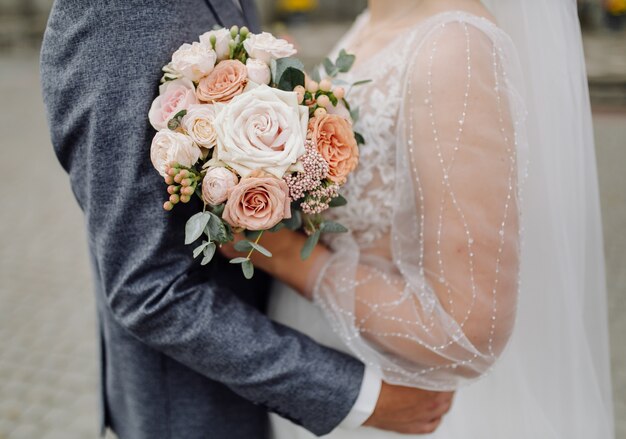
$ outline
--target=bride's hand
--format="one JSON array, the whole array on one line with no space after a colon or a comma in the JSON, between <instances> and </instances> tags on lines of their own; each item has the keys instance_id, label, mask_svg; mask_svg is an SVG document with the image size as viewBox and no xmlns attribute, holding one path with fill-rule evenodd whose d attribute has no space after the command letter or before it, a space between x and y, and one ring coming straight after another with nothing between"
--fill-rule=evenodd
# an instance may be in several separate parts
<instances>
[{"instance_id":1,"label":"bride's hand","mask_svg":"<svg viewBox=\"0 0 626 439\"><path fill-rule=\"evenodd\" d=\"M285 228L275 233L265 232L258 242L272 254L271 259L255 251L251 256L252 263L258 268L289 285L304 296L310 297L309 288L324 260L330 256L330 251L321 244L317 244L308 260L302 261L300 253L307 237L300 233ZM220 251L226 258L242 257L248 255L234 250L234 244L246 238L241 234L237 234L233 243L221 246Z\"/></svg>"}]
</instances>

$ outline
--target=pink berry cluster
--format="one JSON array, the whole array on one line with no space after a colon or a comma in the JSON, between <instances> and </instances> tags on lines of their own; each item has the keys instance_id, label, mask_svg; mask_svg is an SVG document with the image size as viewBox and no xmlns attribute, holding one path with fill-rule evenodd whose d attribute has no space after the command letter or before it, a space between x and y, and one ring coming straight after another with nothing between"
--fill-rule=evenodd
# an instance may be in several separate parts
<instances>
[{"instance_id":1,"label":"pink berry cluster","mask_svg":"<svg viewBox=\"0 0 626 439\"><path fill-rule=\"evenodd\" d=\"M305 197L309 192L314 190L320 186L323 180L327 177L329 170L329 165L319 153L313 140L306 140L306 153L300 158L305 172L299 172L292 174L288 174L283 177L289 189L290 198L295 201Z\"/></svg>"},{"instance_id":2,"label":"pink berry cluster","mask_svg":"<svg viewBox=\"0 0 626 439\"><path fill-rule=\"evenodd\" d=\"M327 186L321 185L316 189L310 192L305 199L300 205L303 213L310 215L319 214L330 208L329 204L331 200L339 196L339 185L333 183Z\"/></svg>"},{"instance_id":3,"label":"pink berry cluster","mask_svg":"<svg viewBox=\"0 0 626 439\"><path fill-rule=\"evenodd\" d=\"M167 191L170 196L167 202L164 203L164 209L168 211L172 210L177 203L188 203L193 195L200 180L200 176L194 170L187 168L175 163L172 163L167 167L165 181L168 186Z\"/></svg>"}]
</instances>

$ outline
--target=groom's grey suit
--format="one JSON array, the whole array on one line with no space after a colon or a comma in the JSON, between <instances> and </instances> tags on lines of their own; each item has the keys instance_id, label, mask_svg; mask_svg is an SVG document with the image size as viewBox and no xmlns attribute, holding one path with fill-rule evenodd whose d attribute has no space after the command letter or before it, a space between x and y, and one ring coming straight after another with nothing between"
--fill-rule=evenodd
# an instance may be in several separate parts
<instances>
[{"instance_id":1,"label":"groom's grey suit","mask_svg":"<svg viewBox=\"0 0 626 439\"><path fill-rule=\"evenodd\" d=\"M258 274L254 282L243 281L239 270L221 260L204 269L191 257L191 249L183 245L183 226L193 209L177 207L172 214L161 209L166 187L149 162L149 145L154 133L147 120L148 109L156 94L160 71L178 45L195 39L215 24L228 26L246 21L253 28L257 27L251 0L243 0L243 13L229 0L56 0L45 35L41 60L43 90L54 146L62 165L69 172L72 189L85 215L94 272L102 356L103 426L109 426L123 439L265 438L267 434L267 410L274 411L320 435L333 429L348 414L358 394L365 367L350 356L320 346L303 335L270 321L262 312L269 281Z\"/></svg>"}]
</instances>

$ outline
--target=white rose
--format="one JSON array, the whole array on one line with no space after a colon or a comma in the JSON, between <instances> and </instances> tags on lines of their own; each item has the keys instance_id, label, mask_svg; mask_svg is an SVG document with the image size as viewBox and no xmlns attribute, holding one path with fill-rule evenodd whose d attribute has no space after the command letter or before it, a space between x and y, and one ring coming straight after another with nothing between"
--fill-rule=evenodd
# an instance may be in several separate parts
<instances>
[{"instance_id":1,"label":"white rose","mask_svg":"<svg viewBox=\"0 0 626 439\"><path fill-rule=\"evenodd\" d=\"M270 67L266 63L262 61L257 59L249 58L246 63L246 66L249 80L257 84L269 84L271 79L271 74Z\"/></svg>"},{"instance_id":2,"label":"white rose","mask_svg":"<svg viewBox=\"0 0 626 439\"><path fill-rule=\"evenodd\" d=\"M247 92L236 97L218 113L214 124L218 138L216 150L218 159L234 169L244 178L255 170L264 170L281 179L286 170L305 154L305 144L308 120L308 107L298 105L297 93L287 92L272 88L266 85L255 86L251 84Z\"/></svg>"},{"instance_id":3,"label":"white rose","mask_svg":"<svg viewBox=\"0 0 626 439\"><path fill-rule=\"evenodd\" d=\"M152 164L162 177L166 177L166 170L168 166L174 162L186 167L191 167L200 159L201 151L199 147L195 145L191 138L183 134L166 129L158 132L155 136L152 142L150 154Z\"/></svg>"},{"instance_id":4,"label":"white rose","mask_svg":"<svg viewBox=\"0 0 626 439\"><path fill-rule=\"evenodd\" d=\"M213 49L210 39L213 34L216 39L216 43L214 49L217 55L217 59L221 61L222 60L229 58L230 50L229 44L232 39L231 35L229 30L225 29L219 29L204 33L199 37L200 43L210 49Z\"/></svg>"},{"instance_id":5,"label":"white rose","mask_svg":"<svg viewBox=\"0 0 626 439\"><path fill-rule=\"evenodd\" d=\"M234 173L223 167L213 167L208 169L202 183L202 196L205 203L212 205L218 205L227 200L229 190L238 184L238 178Z\"/></svg>"},{"instance_id":6,"label":"white rose","mask_svg":"<svg viewBox=\"0 0 626 439\"><path fill-rule=\"evenodd\" d=\"M171 64L174 69L193 81L197 82L203 77L208 75L214 68L217 58L216 52L201 43L195 42L191 44L185 43L173 54Z\"/></svg>"},{"instance_id":7,"label":"white rose","mask_svg":"<svg viewBox=\"0 0 626 439\"><path fill-rule=\"evenodd\" d=\"M266 32L259 34L250 34L244 42L244 47L249 56L249 57L261 60L270 65L271 60L293 56L297 52L292 44L283 39L278 39L271 34Z\"/></svg>"},{"instance_id":8,"label":"white rose","mask_svg":"<svg viewBox=\"0 0 626 439\"><path fill-rule=\"evenodd\" d=\"M214 126L214 122L216 115L216 110L213 105L203 104L190 105L186 114L182 120L182 125L189 137L199 145L209 149L216 145L217 135Z\"/></svg>"}]
</instances>

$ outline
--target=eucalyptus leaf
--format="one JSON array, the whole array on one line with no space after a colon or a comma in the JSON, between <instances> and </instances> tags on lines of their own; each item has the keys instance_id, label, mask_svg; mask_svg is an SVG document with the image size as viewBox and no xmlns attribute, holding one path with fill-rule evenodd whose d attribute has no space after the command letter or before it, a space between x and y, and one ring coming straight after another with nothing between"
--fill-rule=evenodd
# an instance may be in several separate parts
<instances>
[{"instance_id":1,"label":"eucalyptus leaf","mask_svg":"<svg viewBox=\"0 0 626 439\"><path fill-rule=\"evenodd\" d=\"M275 226L267 230L271 233L274 233L279 231L284 228L285 228L285 225L282 221Z\"/></svg>"},{"instance_id":2,"label":"eucalyptus leaf","mask_svg":"<svg viewBox=\"0 0 626 439\"><path fill-rule=\"evenodd\" d=\"M292 209L292 215L290 219L287 219L283 220L285 227L286 227L291 230L297 230L301 228L302 226L302 217L300 211Z\"/></svg>"},{"instance_id":3,"label":"eucalyptus leaf","mask_svg":"<svg viewBox=\"0 0 626 439\"><path fill-rule=\"evenodd\" d=\"M217 216L221 217L222 214L225 208L225 203L223 203L221 204L216 206L212 206L211 209L212 213L213 213Z\"/></svg>"},{"instance_id":4,"label":"eucalyptus leaf","mask_svg":"<svg viewBox=\"0 0 626 439\"><path fill-rule=\"evenodd\" d=\"M250 260L246 260L246 261L242 263L242 270L245 278L249 280L250 278L251 280L254 274L254 268L253 264Z\"/></svg>"},{"instance_id":5,"label":"eucalyptus leaf","mask_svg":"<svg viewBox=\"0 0 626 439\"><path fill-rule=\"evenodd\" d=\"M216 245L213 243L209 243L209 244L204 250L204 257L201 262L201 265L206 265L211 262L216 252Z\"/></svg>"},{"instance_id":6,"label":"eucalyptus leaf","mask_svg":"<svg viewBox=\"0 0 626 439\"><path fill-rule=\"evenodd\" d=\"M366 143L365 140L365 139L360 133L354 132L355 136L358 145L362 145Z\"/></svg>"},{"instance_id":7,"label":"eucalyptus leaf","mask_svg":"<svg viewBox=\"0 0 626 439\"><path fill-rule=\"evenodd\" d=\"M347 233L348 229L344 226L336 222L332 221L324 221L321 226L321 232L326 233Z\"/></svg>"},{"instance_id":8,"label":"eucalyptus leaf","mask_svg":"<svg viewBox=\"0 0 626 439\"><path fill-rule=\"evenodd\" d=\"M258 252L262 254L267 257L272 257L272 253L259 244L254 242L250 242L251 246Z\"/></svg>"},{"instance_id":9,"label":"eucalyptus leaf","mask_svg":"<svg viewBox=\"0 0 626 439\"><path fill-rule=\"evenodd\" d=\"M294 69L303 73L304 69L304 64L297 58L290 57L288 58L281 58L272 62L272 66L271 67L273 76L272 77L274 83L278 85L281 81L281 79L288 69ZM292 89L288 91L292 91Z\"/></svg>"},{"instance_id":10,"label":"eucalyptus leaf","mask_svg":"<svg viewBox=\"0 0 626 439\"><path fill-rule=\"evenodd\" d=\"M323 65L326 72L328 76L332 77L336 76L338 72L338 68L335 65L329 58L325 58L323 62Z\"/></svg>"},{"instance_id":11,"label":"eucalyptus leaf","mask_svg":"<svg viewBox=\"0 0 626 439\"><path fill-rule=\"evenodd\" d=\"M336 66L339 72L343 73L347 73L352 67L356 59L354 55L349 54L342 48L336 62Z\"/></svg>"},{"instance_id":12,"label":"eucalyptus leaf","mask_svg":"<svg viewBox=\"0 0 626 439\"><path fill-rule=\"evenodd\" d=\"M230 260L229 263L234 264L239 264L243 263L249 259L245 257L239 257Z\"/></svg>"},{"instance_id":13,"label":"eucalyptus leaf","mask_svg":"<svg viewBox=\"0 0 626 439\"><path fill-rule=\"evenodd\" d=\"M371 79L367 79L365 80L361 80L353 83L352 86L353 87L355 87L367 84L373 81Z\"/></svg>"},{"instance_id":14,"label":"eucalyptus leaf","mask_svg":"<svg viewBox=\"0 0 626 439\"><path fill-rule=\"evenodd\" d=\"M185 228L185 244L190 244L197 240L201 236L211 217L211 214L208 212L199 212L191 217L187 222Z\"/></svg>"},{"instance_id":15,"label":"eucalyptus leaf","mask_svg":"<svg viewBox=\"0 0 626 439\"><path fill-rule=\"evenodd\" d=\"M210 243L206 241L202 241L204 242L199 246L194 249L193 253L193 257L196 258L198 257L209 244Z\"/></svg>"},{"instance_id":16,"label":"eucalyptus leaf","mask_svg":"<svg viewBox=\"0 0 626 439\"><path fill-rule=\"evenodd\" d=\"M313 234L309 236L303 247L301 251L301 259L304 260L308 259L312 253L315 247L319 241L320 235L320 231L316 230Z\"/></svg>"},{"instance_id":17,"label":"eucalyptus leaf","mask_svg":"<svg viewBox=\"0 0 626 439\"><path fill-rule=\"evenodd\" d=\"M229 242L232 240L228 230L222 219L216 215L210 212L210 220L207 226L207 231L213 240L219 243L224 244Z\"/></svg>"},{"instance_id":18,"label":"eucalyptus leaf","mask_svg":"<svg viewBox=\"0 0 626 439\"><path fill-rule=\"evenodd\" d=\"M360 107L359 109L358 107L349 112L351 113L350 114L353 124L356 124L358 121L360 117Z\"/></svg>"},{"instance_id":19,"label":"eucalyptus leaf","mask_svg":"<svg viewBox=\"0 0 626 439\"><path fill-rule=\"evenodd\" d=\"M317 82L321 81L321 77L320 68L318 67L313 70L310 75L311 79Z\"/></svg>"},{"instance_id":20,"label":"eucalyptus leaf","mask_svg":"<svg viewBox=\"0 0 626 439\"><path fill-rule=\"evenodd\" d=\"M330 201L329 205L331 208L344 206L348 204L347 200L341 195L338 195L338 196L334 198Z\"/></svg>"},{"instance_id":21,"label":"eucalyptus leaf","mask_svg":"<svg viewBox=\"0 0 626 439\"><path fill-rule=\"evenodd\" d=\"M252 250L253 246L251 241L244 240L237 242L234 246L235 250L239 252L244 252Z\"/></svg>"},{"instance_id":22,"label":"eucalyptus leaf","mask_svg":"<svg viewBox=\"0 0 626 439\"><path fill-rule=\"evenodd\" d=\"M296 86L304 86L305 82L305 76L302 70L297 69L292 67L288 67L282 74L277 84L278 88L285 91L293 91Z\"/></svg>"}]
</instances>

